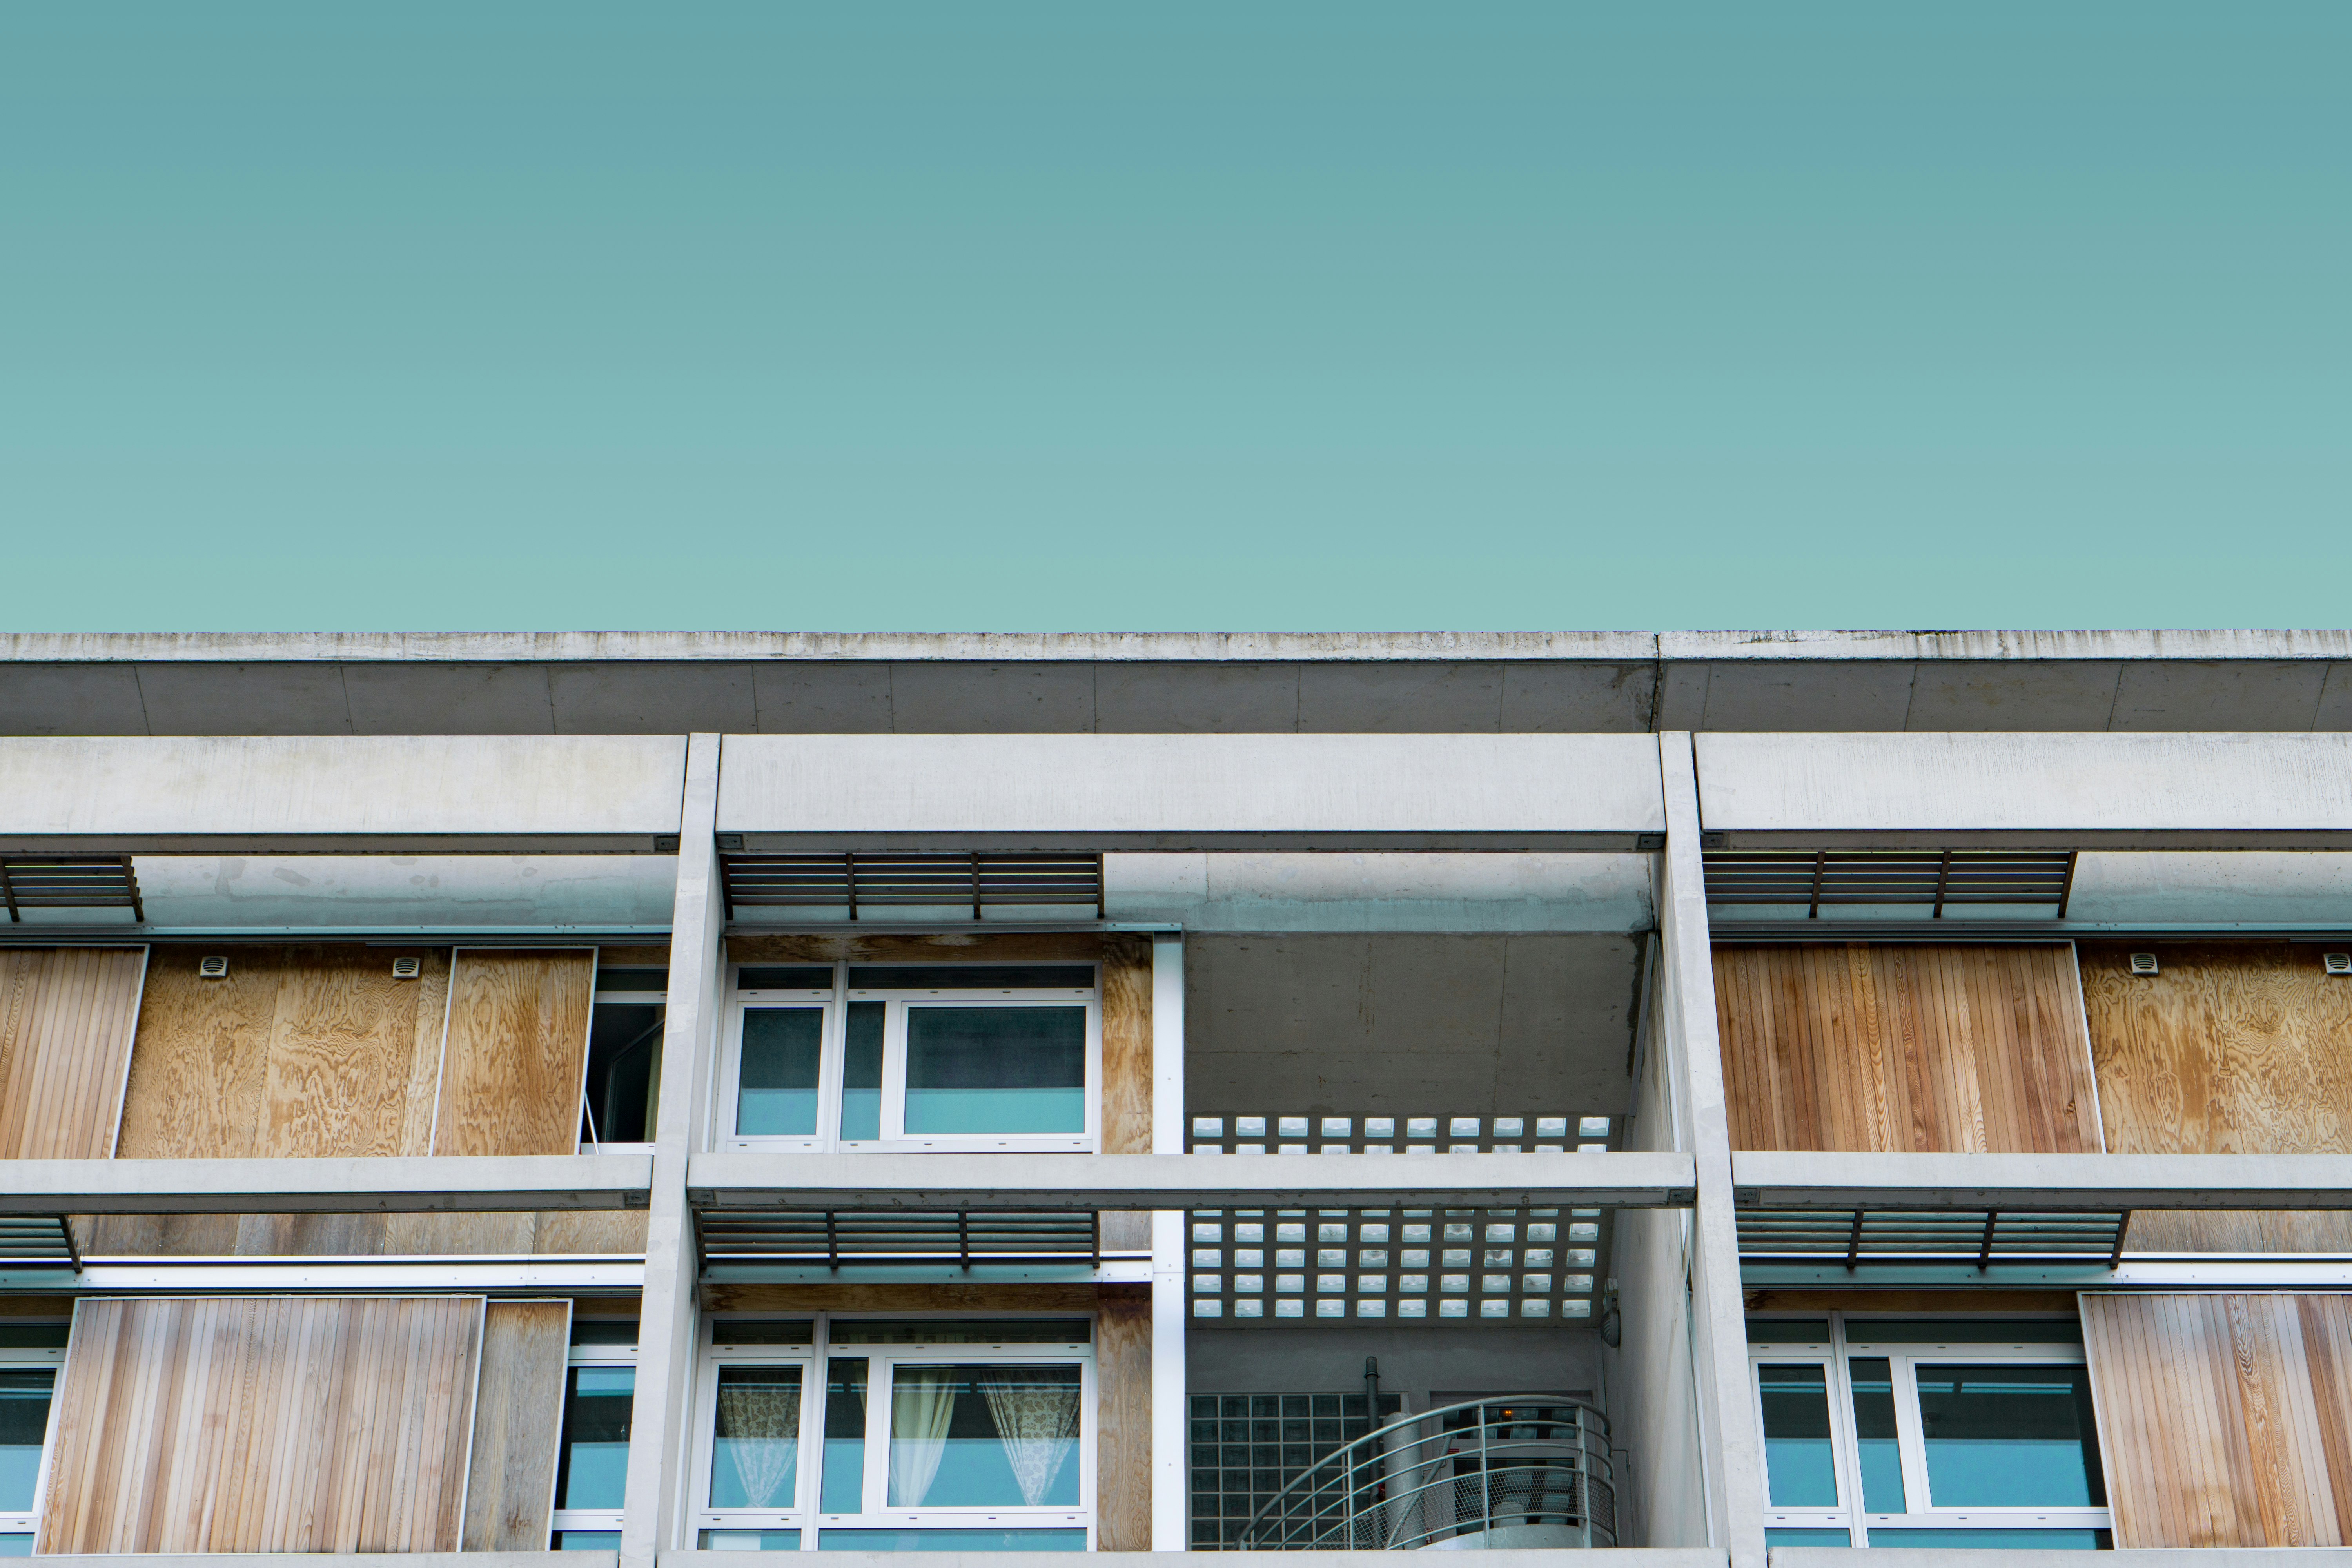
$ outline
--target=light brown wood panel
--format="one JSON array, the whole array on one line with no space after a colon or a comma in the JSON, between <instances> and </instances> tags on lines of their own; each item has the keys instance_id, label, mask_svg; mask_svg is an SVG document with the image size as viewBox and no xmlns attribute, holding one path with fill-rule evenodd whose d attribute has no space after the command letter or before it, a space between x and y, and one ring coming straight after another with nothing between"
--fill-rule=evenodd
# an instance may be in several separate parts
<instances>
[{"instance_id":1,"label":"light brown wood panel","mask_svg":"<svg viewBox=\"0 0 2352 1568\"><path fill-rule=\"evenodd\" d=\"M42 1504L38 1547L50 1552L352 1552L448 1551L457 1549L483 1310L483 1298L274 1298L85 1299L79 1303L56 1404L48 1489Z\"/></svg>"},{"instance_id":2,"label":"light brown wood panel","mask_svg":"<svg viewBox=\"0 0 2352 1568\"><path fill-rule=\"evenodd\" d=\"M569 1300L493 1300L486 1307L462 1542L465 1551L544 1551L550 1533L572 1306Z\"/></svg>"},{"instance_id":3,"label":"light brown wood panel","mask_svg":"<svg viewBox=\"0 0 2352 1568\"><path fill-rule=\"evenodd\" d=\"M160 947L151 957L131 1066L118 1154L126 1158L251 1158L257 1154L266 1080L268 1045L275 1019L283 955L282 948L223 946L216 949ZM197 977L199 959L215 951L231 961L227 977L207 982Z\"/></svg>"},{"instance_id":4,"label":"light brown wood panel","mask_svg":"<svg viewBox=\"0 0 2352 1568\"><path fill-rule=\"evenodd\" d=\"M2344 1545L2352 1505L2352 1295L2272 1292L2170 1294L2084 1293L2080 1308L2118 1547L2296 1547Z\"/></svg>"},{"instance_id":5,"label":"light brown wood panel","mask_svg":"<svg viewBox=\"0 0 2352 1568\"><path fill-rule=\"evenodd\" d=\"M1100 1551L1150 1551L1152 1473L1151 1425L1152 1311L1148 1299L1105 1299L1097 1309L1095 1346L1097 1384L1097 1538Z\"/></svg>"},{"instance_id":6,"label":"light brown wood panel","mask_svg":"<svg viewBox=\"0 0 2352 1568\"><path fill-rule=\"evenodd\" d=\"M1103 938L1100 972L1102 1000L1102 1151L1107 1153L1151 1153L1153 1111L1151 944L1148 939L1129 935Z\"/></svg>"},{"instance_id":7,"label":"light brown wood panel","mask_svg":"<svg viewBox=\"0 0 2352 1568\"><path fill-rule=\"evenodd\" d=\"M2141 942L2081 944L2082 981L2107 1148L2119 1152L2352 1152L2352 983L2326 977L2318 950L2278 942ZM2352 1215L2342 1212L2274 1213L2210 1211L2135 1215L2128 1245L2133 1252L2352 1252ZM2127 954L2153 951L2160 966L2156 976L2132 976Z\"/></svg>"},{"instance_id":8,"label":"light brown wood panel","mask_svg":"<svg viewBox=\"0 0 2352 1568\"><path fill-rule=\"evenodd\" d=\"M147 950L142 948L0 949L0 1158L106 1158L113 1152Z\"/></svg>"},{"instance_id":9,"label":"light brown wood panel","mask_svg":"<svg viewBox=\"0 0 2352 1568\"><path fill-rule=\"evenodd\" d=\"M1725 945L1714 952L1720 1037L1734 1148L1759 1150L1932 1152L2097 1152L2095 1096L2071 950L2064 944L1854 944Z\"/></svg>"},{"instance_id":10,"label":"light brown wood panel","mask_svg":"<svg viewBox=\"0 0 2352 1568\"><path fill-rule=\"evenodd\" d=\"M572 1153L578 1147L595 954L593 949L458 949L453 959L447 1032L443 1054L433 1152L445 1155L546 1155Z\"/></svg>"}]
</instances>

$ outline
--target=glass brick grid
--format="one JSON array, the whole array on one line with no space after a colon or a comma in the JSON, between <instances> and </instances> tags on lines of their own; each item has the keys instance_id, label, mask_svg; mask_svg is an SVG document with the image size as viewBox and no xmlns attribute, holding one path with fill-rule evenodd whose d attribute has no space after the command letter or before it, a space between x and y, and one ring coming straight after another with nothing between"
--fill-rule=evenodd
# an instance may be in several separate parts
<instances>
[{"instance_id":1,"label":"glass brick grid","mask_svg":"<svg viewBox=\"0 0 2352 1568\"><path fill-rule=\"evenodd\" d=\"M1238 1549L1243 1531L1256 1510L1319 1459L1371 1430L1365 1394L1192 1394L1190 1401L1191 1542L1194 1550ZM1402 1411L1401 1395L1381 1394L1378 1406L1382 1422Z\"/></svg>"},{"instance_id":2,"label":"glass brick grid","mask_svg":"<svg viewBox=\"0 0 2352 1568\"><path fill-rule=\"evenodd\" d=\"M1597 1152L1610 1149L1614 1119L1607 1116L1463 1116L1194 1115L1189 1122L1188 1150L1196 1153L1299 1153L1432 1154L1439 1152Z\"/></svg>"},{"instance_id":3,"label":"glass brick grid","mask_svg":"<svg viewBox=\"0 0 2352 1568\"><path fill-rule=\"evenodd\" d=\"M1191 1316L1194 1321L1255 1326L1345 1321L1462 1326L1591 1321L1605 1245L1604 1213L1598 1209L1402 1209L1391 1210L1194 1211L1187 1216Z\"/></svg>"}]
</instances>

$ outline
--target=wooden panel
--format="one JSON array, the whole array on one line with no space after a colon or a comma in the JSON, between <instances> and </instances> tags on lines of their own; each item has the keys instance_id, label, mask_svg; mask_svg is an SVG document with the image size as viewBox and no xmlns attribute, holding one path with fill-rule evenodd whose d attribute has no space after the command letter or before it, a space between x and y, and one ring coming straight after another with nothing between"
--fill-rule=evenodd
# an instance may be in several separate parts
<instances>
[{"instance_id":1,"label":"wooden panel","mask_svg":"<svg viewBox=\"0 0 2352 1568\"><path fill-rule=\"evenodd\" d=\"M2063 944L1965 945L1848 943L1717 948L1714 959L1730 1126L1735 1148L1781 1151L2075 1152L2100 1150L2092 1074L2071 951Z\"/></svg>"},{"instance_id":2,"label":"wooden panel","mask_svg":"<svg viewBox=\"0 0 2352 1568\"><path fill-rule=\"evenodd\" d=\"M433 1152L444 1155L569 1155L577 1151L595 957L590 949L461 949L455 954Z\"/></svg>"},{"instance_id":3,"label":"wooden panel","mask_svg":"<svg viewBox=\"0 0 2352 1568\"><path fill-rule=\"evenodd\" d=\"M59 1389L38 1544L43 1552L404 1552L455 1550L458 1544L483 1305L482 1298L86 1299L79 1303Z\"/></svg>"},{"instance_id":4,"label":"wooden panel","mask_svg":"<svg viewBox=\"0 0 2352 1568\"><path fill-rule=\"evenodd\" d=\"M145 949L0 950L0 1158L104 1158L111 1154L121 1114L123 1083L138 1009Z\"/></svg>"},{"instance_id":5,"label":"wooden panel","mask_svg":"<svg viewBox=\"0 0 2352 1568\"><path fill-rule=\"evenodd\" d=\"M252 1158L257 1151L268 1072L268 1046L276 1017L284 953L282 947L159 948L151 956L129 1078L118 1155L126 1158ZM228 976L212 982L198 978L197 963L210 952L229 957Z\"/></svg>"},{"instance_id":6,"label":"wooden panel","mask_svg":"<svg viewBox=\"0 0 2352 1568\"><path fill-rule=\"evenodd\" d=\"M462 1540L465 1551L544 1551L549 1542L571 1318L570 1300L492 1300L486 1309Z\"/></svg>"},{"instance_id":7,"label":"wooden panel","mask_svg":"<svg viewBox=\"0 0 2352 1568\"><path fill-rule=\"evenodd\" d=\"M2352 983L2325 976L2318 949L2275 942L2153 943L2083 943L2082 981L2107 1147L2120 1152L2352 1152ZM2210 1211L2136 1215L2128 1243L2134 1252L2352 1252L2352 1215L2338 1212L2285 1214ZM2156 952L2160 973L2149 978L2130 975L2127 956L2132 950Z\"/></svg>"},{"instance_id":8,"label":"wooden panel","mask_svg":"<svg viewBox=\"0 0 2352 1568\"><path fill-rule=\"evenodd\" d=\"M1152 975L1150 942L1140 937L1115 936L1103 939L1100 969L1102 998L1102 1151L1107 1153L1148 1153L1152 1152Z\"/></svg>"},{"instance_id":9,"label":"wooden panel","mask_svg":"<svg viewBox=\"0 0 2352 1568\"><path fill-rule=\"evenodd\" d=\"M2149 1294L2088 1293L2080 1300L2116 1543L2120 1547L2295 1547L2343 1545L2352 1515L2352 1431L2347 1428L2352 1392L2352 1295L2275 1293Z\"/></svg>"},{"instance_id":10,"label":"wooden panel","mask_svg":"<svg viewBox=\"0 0 2352 1568\"><path fill-rule=\"evenodd\" d=\"M1097 1315L1097 1515L1099 1551L1149 1552L1151 1545L1151 1409L1152 1312L1150 1300L1104 1300Z\"/></svg>"}]
</instances>

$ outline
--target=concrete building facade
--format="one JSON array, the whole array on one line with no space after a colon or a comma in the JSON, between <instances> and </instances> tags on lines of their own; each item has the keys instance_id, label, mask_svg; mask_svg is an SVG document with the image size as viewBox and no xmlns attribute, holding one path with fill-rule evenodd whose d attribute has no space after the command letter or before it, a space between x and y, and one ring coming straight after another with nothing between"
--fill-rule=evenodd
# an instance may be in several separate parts
<instances>
[{"instance_id":1,"label":"concrete building facade","mask_svg":"<svg viewBox=\"0 0 2352 1568\"><path fill-rule=\"evenodd\" d=\"M5 638L0 668L0 1553L373 1556L732 1563L744 1552L1614 1552L1668 1568L1822 1568L1855 1552L1984 1563L2069 1550L2345 1552L2352 1531L2352 633L1607 634L1393 637L873 637L684 635Z\"/></svg>"}]
</instances>

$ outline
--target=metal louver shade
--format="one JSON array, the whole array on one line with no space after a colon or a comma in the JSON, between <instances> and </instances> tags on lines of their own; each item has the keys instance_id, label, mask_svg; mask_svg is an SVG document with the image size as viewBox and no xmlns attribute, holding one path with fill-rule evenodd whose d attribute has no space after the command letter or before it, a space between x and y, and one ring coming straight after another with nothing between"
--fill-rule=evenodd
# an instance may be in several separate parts
<instances>
[{"instance_id":1,"label":"metal louver shade","mask_svg":"<svg viewBox=\"0 0 2352 1568\"><path fill-rule=\"evenodd\" d=\"M1992 1263L2118 1261L2128 1223L2129 1211L2061 1212L1835 1210L1739 1210L1737 1218L1739 1250L1743 1262L1844 1263L1848 1268L1874 1263L1962 1262L1985 1267Z\"/></svg>"},{"instance_id":2,"label":"metal louver shade","mask_svg":"<svg viewBox=\"0 0 2352 1568\"><path fill-rule=\"evenodd\" d=\"M1103 914L1102 856L1097 854L973 852L728 855L721 861L729 919L744 907L845 907L854 921L862 907L968 905L975 921L988 906L1086 905Z\"/></svg>"},{"instance_id":3,"label":"metal louver shade","mask_svg":"<svg viewBox=\"0 0 2352 1568\"><path fill-rule=\"evenodd\" d=\"M0 1215L0 1268L12 1268L55 1267L79 1271L82 1266L68 1217L63 1215Z\"/></svg>"},{"instance_id":4,"label":"metal louver shade","mask_svg":"<svg viewBox=\"0 0 2352 1568\"><path fill-rule=\"evenodd\" d=\"M1823 905L1927 904L1939 919L1948 905L2053 904L2063 920L2075 867L2075 851L1956 849L1907 851L1832 850L1757 851L1711 851L1703 855L1707 902L1717 905L1805 905L1815 918Z\"/></svg>"},{"instance_id":5,"label":"metal louver shade","mask_svg":"<svg viewBox=\"0 0 2352 1568\"><path fill-rule=\"evenodd\" d=\"M0 894L12 921L20 921L26 909L127 908L143 923L143 908L132 863L129 857L0 856Z\"/></svg>"},{"instance_id":6,"label":"metal louver shade","mask_svg":"<svg viewBox=\"0 0 2352 1568\"><path fill-rule=\"evenodd\" d=\"M695 1215L704 1267L758 1264L844 1268L994 1264L1098 1264L1100 1255L1098 1217L1094 1212L867 1212L852 1210L745 1212L704 1210Z\"/></svg>"}]
</instances>

